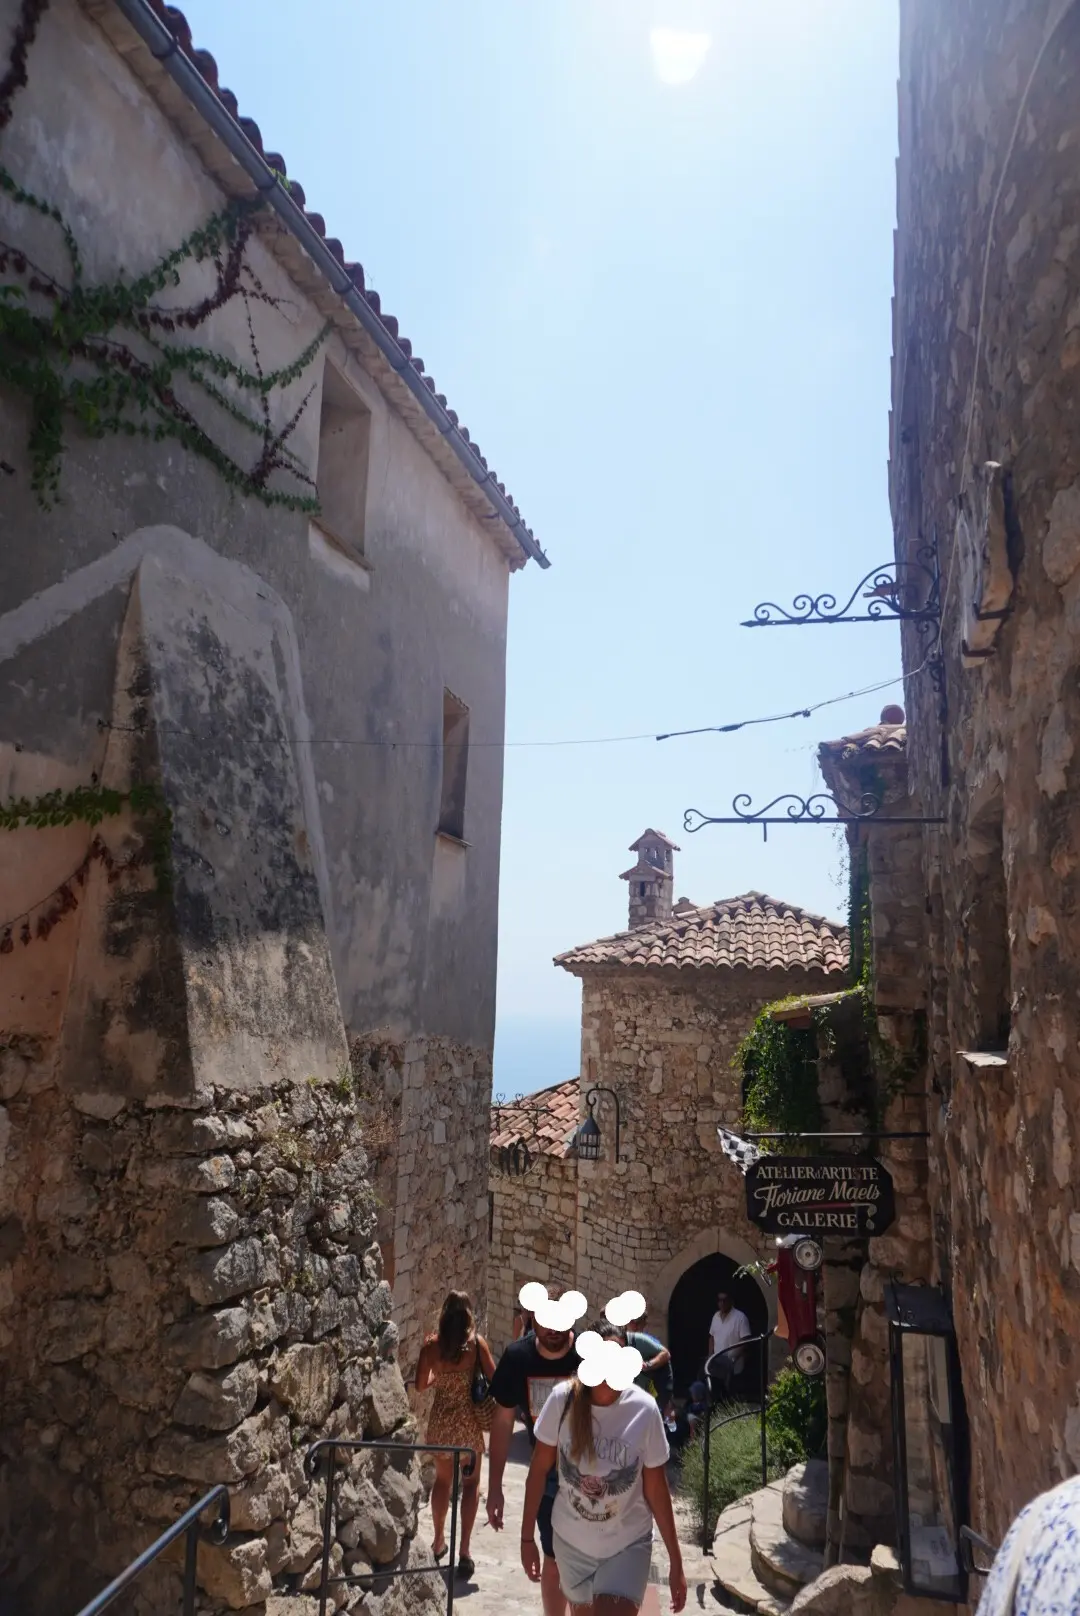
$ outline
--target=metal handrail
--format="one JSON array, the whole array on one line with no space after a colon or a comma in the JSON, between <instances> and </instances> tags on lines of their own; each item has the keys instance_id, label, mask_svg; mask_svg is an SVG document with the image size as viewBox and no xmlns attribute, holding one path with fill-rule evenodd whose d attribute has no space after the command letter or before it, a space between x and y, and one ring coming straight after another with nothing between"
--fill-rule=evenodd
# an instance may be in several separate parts
<instances>
[{"instance_id":1,"label":"metal handrail","mask_svg":"<svg viewBox=\"0 0 1080 1616\"><path fill-rule=\"evenodd\" d=\"M969 1526L962 1525L959 1530L962 1563L967 1572L980 1576L988 1576L991 1566L981 1566L976 1562L973 1551L977 1549L994 1560L998 1552L997 1548L984 1537Z\"/></svg>"},{"instance_id":2,"label":"metal handrail","mask_svg":"<svg viewBox=\"0 0 1080 1616\"><path fill-rule=\"evenodd\" d=\"M761 1335L743 1340L710 1355L706 1362L705 1373L709 1390L710 1406L705 1422L703 1446L702 1549L707 1554L712 1553L712 1534L710 1530L711 1432L737 1420L758 1416L760 1421L761 1467L761 1485L766 1487L768 1480L766 1414L768 1379L768 1343L774 1334L771 1329ZM710 1366L716 1359L728 1354L741 1353L755 1346L760 1348L760 1405L727 1415L715 1423L711 1414L715 1406Z\"/></svg>"},{"instance_id":3,"label":"metal handrail","mask_svg":"<svg viewBox=\"0 0 1080 1616\"><path fill-rule=\"evenodd\" d=\"M197 1553L200 1537L217 1544L222 1544L227 1540L230 1521L229 1488L219 1484L208 1492L169 1528L94 1599L79 1611L77 1616L98 1616L177 1540L186 1534L186 1542L182 1616L195 1616ZM215 1519L205 1531L200 1524L200 1516L215 1503L218 1507Z\"/></svg>"},{"instance_id":4,"label":"metal handrail","mask_svg":"<svg viewBox=\"0 0 1080 1616\"><path fill-rule=\"evenodd\" d=\"M312 1477L318 1472L321 1454L326 1453L326 1496L324 1508L321 1575L318 1588L309 1591L319 1595L319 1616L325 1616L331 1588L337 1585L350 1585L380 1577L391 1579L415 1575L441 1574L439 1566L406 1567L394 1570L372 1570L359 1574L329 1577L329 1565L333 1534L333 1486L337 1465L337 1450L452 1454L454 1459L449 1550L449 1569L447 1575L447 1616L452 1616L454 1603L454 1572L456 1553L458 1501L462 1455L474 1455L472 1447L441 1444L421 1444L375 1440L324 1438L311 1445L305 1456L305 1466Z\"/></svg>"}]
</instances>

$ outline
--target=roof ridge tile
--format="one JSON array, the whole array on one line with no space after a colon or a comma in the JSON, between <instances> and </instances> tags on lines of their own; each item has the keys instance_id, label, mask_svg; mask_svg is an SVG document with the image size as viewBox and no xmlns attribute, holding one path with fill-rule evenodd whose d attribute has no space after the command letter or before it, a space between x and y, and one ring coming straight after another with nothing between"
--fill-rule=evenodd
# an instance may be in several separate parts
<instances>
[{"instance_id":1,"label":"roof ridge tile","mask_svg":"<svg viewBox=\"0 0 1080 1616\"><path fill-rule=\"evenodd\" d=\"M172 36L178 48L228 114L238 125L257 152L269 166L284 177L286 173L285 159L279 153L266 151L260 126L256 121L240 113L236 94L221 85L219 64L210 50L195 46L190 26L182 10L161 0L149 0L151 9ZM338 240L327 236L325 220L320 213L304 211L307 221L323 240L331 253L348 271L353 284L378 316L383 326L408 357L412 355L412 344L400 336L398 318L381 312L381 301L377 292L364 288L364 268L357 262L345 263L344 248ZM305 208L305 192L297 180L285 179L289 194L301 209ZM456 422L456 430L473 449L485 470L489 468L468 431ZM444 395L436 390L433 380L425 374L423 378L444 409L450 414ZM520 512L500 482L497 487L521 521ZM425 372L422 361L414 358L410 361L419 373ZM525 528L532 539L531 529Z\"/></svg>"}]
</instances>

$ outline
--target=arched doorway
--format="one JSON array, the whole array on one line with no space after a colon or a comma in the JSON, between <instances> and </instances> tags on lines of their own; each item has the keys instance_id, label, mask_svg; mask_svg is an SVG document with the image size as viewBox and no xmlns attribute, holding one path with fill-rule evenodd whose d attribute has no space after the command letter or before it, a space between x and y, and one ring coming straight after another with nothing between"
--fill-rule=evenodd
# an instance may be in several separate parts
<instances>
[{"instance_id":1,"label":"arched doorway","mask_svg":"<svg viewBox=\"0 0 1080 1616\"><path fill-rule=\"evenodd\" d=\"M708 1331L716 1306L716 1294L722 1290L729 1294L735 1307L746 1315L753 1335L763 1334L769 1327L769 1309L758 1283L750 1276L737 1276L738 1263L720 1252L712 1252L698 1260L683 1273L672 1290L668 1307L668 1345L671 1352L676 1391L683 1394L702 1368L708 1352Z\"/></svg>"}]
</instances>

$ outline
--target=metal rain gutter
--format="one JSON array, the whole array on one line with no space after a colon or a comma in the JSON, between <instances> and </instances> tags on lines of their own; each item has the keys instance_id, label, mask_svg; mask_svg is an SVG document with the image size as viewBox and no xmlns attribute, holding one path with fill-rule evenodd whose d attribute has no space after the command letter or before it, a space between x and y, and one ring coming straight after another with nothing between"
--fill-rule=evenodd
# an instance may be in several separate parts
<instances>
[{"instance_id":1,"label":"metal rain gutter","mask_svg":"<svg viewBox=\"0 0 1080 1616\"><path fill-rule=\"evenodd\" d=\"M356 288L288 191L180 47L165 24L156 15L147 0L113 0L157 60L224 144L252 181L261 197L268 203L326 277L334 293L341 298L377 346L391 368L406 385L525 552L544 569L551 563L497 484L493 472L484 465L474 447L464 437L385 325Z\"/></svg>"}]
</instances>

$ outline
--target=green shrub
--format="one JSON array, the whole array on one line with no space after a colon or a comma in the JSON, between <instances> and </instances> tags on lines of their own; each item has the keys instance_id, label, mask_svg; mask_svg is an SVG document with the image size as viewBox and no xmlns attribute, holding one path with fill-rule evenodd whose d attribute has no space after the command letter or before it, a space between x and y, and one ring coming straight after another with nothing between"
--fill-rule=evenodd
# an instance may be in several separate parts
<instances>
[{"instance_id":1,"label":"green shrub","mask_svg":"<svg viewBox=\"0 0 1080 1616\"><path fill-rule=\"evenodd\" d=\"M790 1364L778 1374L768 1393L766 1424L769 1449L784 1470L806 1459L824 1457L827 1440L827 1411L824 1378L809 1379Z\"/></svg>"},{"instance_id":2,"label":"green shrub","mask_svg":"<svg viewBox=\"0 0 1080 1616\"><path fill-rule=\"evenodd\" d=\"M760 1421L757 1411L746 1405L746 1417L712 1429L710 1445L709 1539L714 1535L719 1513L737 1500L762 1486ZM690 1508L699 1542L701 1537L704 1475L704 1444L700 1435L684 1449L677 1487L680 1495ZM784 1467L774 1462L770 1453L766 1476L771 1480L783 1473ZM723 1412L730 1415L740 1412L740 1405L732 1404ZM713 1414L714 1422L724 1417L719 1407Z\"/></svg>"},{"instance_id":3,"label":"green shrub","mask_svg":"<svg viewBox=\"0 0 1080 1616\"><path fill-rule=\"evenodd\" d=\"M804 1459L824 1456L827 1437L827 1414L824 1380L810 1380L791 1365L779 1372L769 1391L766 1409L767 1480L775 1480ZM711 1542L720 1513L732 1503L762 1487L760 1419L752 1404L732 1404L715 1409L710 1443L709 1536ZM701 1434L684 1449L676 1490L690 1508L699 1541L702 1528L704 1469L704 1444ZM719 1425L718 1420L741 1413L745 1416Z\"/></svg>"},{"instance_id":4,"label":"green shrub","mask_svg":"<svg viewBox=\"0 0 1080 1616\"><path fill-rule=\"evenodd\" d=\"M772 1018L773 1006L767 1006L757 1017L751 1029L738 1046L734 1062L743 1079L743 1126L760 1131L772 1128L781 1133L815 1132L822 1127L822 1115L818 1096L817 1041L814 1028L798 1028Z\"/></svg>"}]
</instances>

